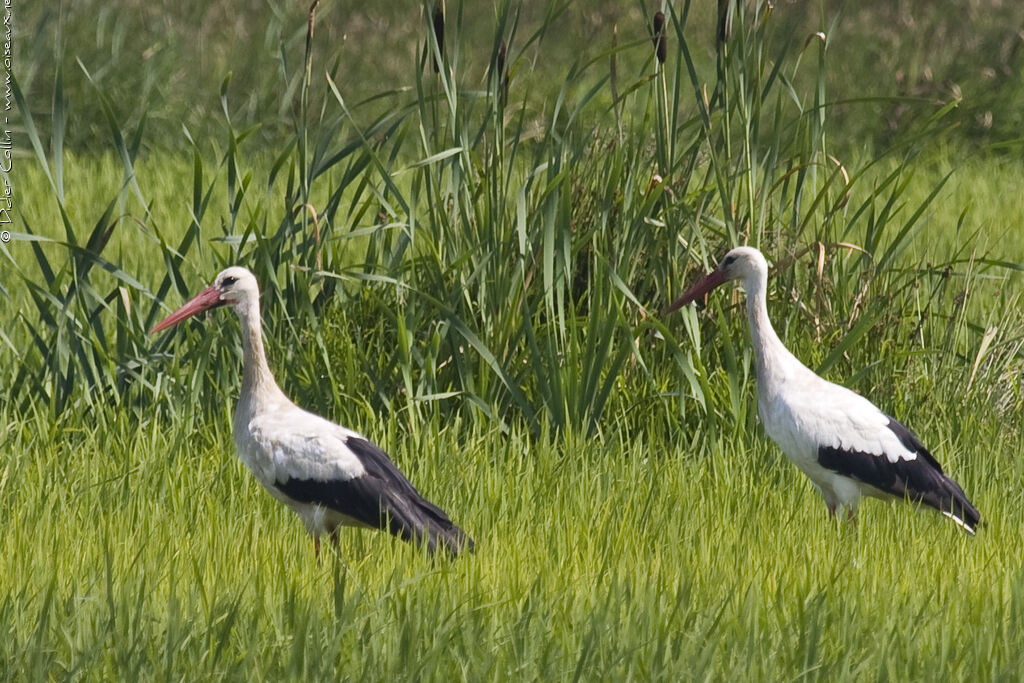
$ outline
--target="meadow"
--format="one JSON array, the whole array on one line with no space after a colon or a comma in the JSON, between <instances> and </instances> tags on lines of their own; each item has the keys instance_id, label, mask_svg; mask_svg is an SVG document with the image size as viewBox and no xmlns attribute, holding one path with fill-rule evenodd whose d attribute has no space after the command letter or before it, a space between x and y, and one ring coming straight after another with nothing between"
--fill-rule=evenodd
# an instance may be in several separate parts
<instances>
[{"instance_id":1,"label":"meadow","mask_svg":"<svg viewBox=\"0 0 1024 683\"><path fill-rule=\"evenodd\" d=\"M445 3L443 36L433 29L434 4L369 10L354 2L232 4L183 1L170 8L91 2L17 8L13 240L0 248L0 678L4 680L975 680L1017 680L1024 669L1024 511L1021 272L1024 268L1021 107L1024 96L1024 15L1013 3L975 2L965 17L937 3L858 3L857 8L740 2L724 36L709 4ZM232 263L258 275L270 363L283 389L300 404L379 442L416 486L476 539L477 553L444 562L383 534L351 530L319 562L299 520L263 492L235 456L230 422L241 379L237 321L222 311L152 337L146 331ZM829 518L819 495L760 429L741 293L725 288L701 305L663 318L661 309L734 244L758 245L773 264L769 309L782 340L812 369L867 396L914 429L982 512L984 526L971 538L933 511L867 500L855 525ZM666 13L664 62L650 33L655 10Z\"/></svg>"}]
</instances>

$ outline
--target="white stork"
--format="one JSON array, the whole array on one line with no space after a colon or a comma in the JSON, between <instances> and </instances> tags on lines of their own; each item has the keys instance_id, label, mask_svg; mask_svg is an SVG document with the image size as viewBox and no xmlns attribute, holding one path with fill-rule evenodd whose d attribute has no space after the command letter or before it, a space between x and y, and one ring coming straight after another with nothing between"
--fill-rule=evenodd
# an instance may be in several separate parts
<instances>
[{"instance_id":1,"label":"white stork","mask_svg":"<svg viewBox=\"0 0 1024 683\"><path fill-rule=\"evenodd\" d=\"M241 393L234 415L233 431L239 457L268 492L299 515L313 539L319 556L320 534L329 533L336 544L338 527L344 525L384 529L408 542L425 543L432 554L440 544L452 557L464 549L473 550L473 542L441 509L423 498L380 448L361 435L297 407L279 388L267 363L262 342L258 282L251 272L241 267L230 267L220 273L211 285L150 330L155 333L203 311L225 305L231 306L241 320L243 347L243 375Z\"/></svg>"},{"instance_id":2,"label":"white stork","mask_svg":"<svg viewBox=\"0 0 1024 683\"><path fill-rule=\"evenodd\" d=\"M768 265L762 254L756 248L740 247L729 251L715 270L696 283L666 310L666 315L695 300L727 281L741 279L746 293L746 310L755 352L759 416L768 435L820 491L832 516L843 505L854 521L860 496L906 499L932 506L973 535L981 516L955 481L945 475L939 463L908 428L853 391L829 382L816 375L787 350L771 326L766 307Z\"/></svg>"}]
</instances>

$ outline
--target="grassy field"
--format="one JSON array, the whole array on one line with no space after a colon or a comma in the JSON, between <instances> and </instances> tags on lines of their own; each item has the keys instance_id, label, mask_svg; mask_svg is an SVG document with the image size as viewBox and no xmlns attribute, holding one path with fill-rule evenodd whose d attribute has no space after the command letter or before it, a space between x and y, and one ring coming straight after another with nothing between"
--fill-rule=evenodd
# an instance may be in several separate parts
<instances>
[{"instance_id":1,"label":"grassy field","mask_svg":"<svg viewBox=\"0 0 1024 683\"><path fill-rule=\"evenodd\" d=\"M89 2L20 8L14 240L0 248L0 680L513 680L1015 680L1024 668L1024 618L1022 369L1023 168L1018 128L1023 50L1012 36L1020 10L996 1L971 25L914 2L808 15L801 4L747 2L721 46L709 6L668 5L668 60L659 66L647 33L653 7L497 4L485 12L448 2L444 45L426 29L432 7L370 11L344 1L322 3L311 38L305 13L288 4L179 3L169 9ZM234 455L230 418L239 387L238 323L224 312L151 338L148 328L233 262L249 266L260 278L270 366L295 401L378 441L423 493L476 538L477 552L446 563L384 535L350 530L319 563L300 522L263 492ZM716 292L705 307L662 319L657 313L726 248L743 242L760 246L774 265L769 308L783 341L812 368L872 398L915 430L980 509L986 524L973 539L932 511L866 501L856 526L831 520L817 491L765 437L756 417L752 362L739 293ZM936 55L922 35L935 33L953 48Z\"/></svg>"},{"instance_id":2,"label":"grassy field","mask_svg":"<svg viewBox=\"0 0 1024 683\"><path fill-rule=\"evenodd\" d=\"M1020 436L970 419L959 434L940 423L925 432L987 518L978 538L967 537L937 515L903 506L864 505L858 528L830 523L817 493L774 449L753 435L703 450L633 441L539 443L520 434L444 429L413 439L392 421L362 426L382 442L428 496L443 503L476 538L479 552L451 564L433 561L382 534L347 532L340 553L317 563L299 522L260 490L235 457L227 429L124 422L53 441L26 425L9 425L3 474L5 591L0 606L6 628L0 651L7 678L323 678L380 679L635 678L672 680L720 677L843 679L885 678L1012 679L1023 664L1017 626L1024 610L1019 535ZM1000 454L977 442L1001 443Z\"/></svg>"}]
</instances>

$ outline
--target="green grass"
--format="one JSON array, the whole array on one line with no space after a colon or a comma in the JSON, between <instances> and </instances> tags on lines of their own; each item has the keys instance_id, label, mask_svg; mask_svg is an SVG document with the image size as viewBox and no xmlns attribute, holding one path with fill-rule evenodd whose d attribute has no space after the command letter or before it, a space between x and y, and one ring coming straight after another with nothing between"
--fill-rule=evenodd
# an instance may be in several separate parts
<instances>
[{"instance_id":1,"label":"green grass","mask_svg":"<svg viewBox=\"0 0 1024 683\"><path fill-rule=\"evenodd\" d=\"M441 429L415 440L392 421L365 425L429 497L442 503L476 537L478 552L451 562L434 562L384 534L345 532L339 553L318 562L299 521L267 496L238 462L224 424L201 430L128 420L52 442L30 422L9 424L5 445L2 571L7 588L0 601L4 625L0 661L6 678L302 678L503 680L514 677L688 680L732 676L761 679L1011 678L1023 663L1015 626L1024 610L1024 575L1014 539L1023 521L1018 500L1024 471L1010 453L1024 445L992 419L976 418L964 425L970 439L937 426L924 433L988 520L977 538L969 538L937 513L867 501L856 528L831 522L817 493L776 450L754 434L700 454L685 447L626 440L595 444L571 438L555 444L475 429ZM996 456L984 444L1004 442L1007 452Z\"/></svg>"},{"instance_id":2,"label":"green grass","mask_svg":"<svg viewBox=\"0 0 1024 683\"><path fill-rule=\"evenodd\" d=\"M364 16L343 2L321 4L315 39L307 42L305 9L269 3L243 16L224 3L206 3L198 26L191 4L91 17L92 4L19 10L21 115L15 173L17 238L0 250L0 679L730 680L1013 679L1021 668L1024 573L1020 556L1024 321L1020 302L1024 168L1007 133L1020 90L999 70L989 91L881 99L869 37L899 38L887 11L811 16L797 6L745 3L727 48L716 51L710 3L669 7L669 60L656 67L646 28L651 7L506 4L485 13L449 2L442 75L429 67L440 46L423 27L429 7ZM477 539L477 554L439 563L386 535L352 531L319 564L299 521L261 490L234 455L229 420L239 387L238 325L223 312L151 338L146 330L230 263L246 264L259 276L270 365L296 402L378 440L417 486ZM934 512L865 501L856 527L830 520L813 486L766 440L757 422L749 345L738 292L716 291L706 307L662 319L656 312L734 243L758 244L774 263L768 309L783 340L811 368L870 397L917 432L982 511L986 524L973 539ZM964 45L983 44L973 67L908 44L911 75L969 73L990 63L1010 22L987 21L969 36L939 11L913 15ZM217 36L227 20L250 38L245 55ZM495 60L504 41L511 71L507 96ZM967 125L986 106L996 112L992 128ZM822 26L828 42L804 40Z\"/></svg>"}]
</instances>

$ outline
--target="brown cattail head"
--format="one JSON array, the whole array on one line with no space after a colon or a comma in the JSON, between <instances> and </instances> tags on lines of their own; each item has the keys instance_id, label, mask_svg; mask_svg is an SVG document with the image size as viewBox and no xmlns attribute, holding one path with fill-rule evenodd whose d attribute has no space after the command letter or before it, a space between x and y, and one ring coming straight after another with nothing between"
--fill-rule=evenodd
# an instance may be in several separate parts
<instances>
[{"instance_id":1,"label":"brown cattail head","mask_svg":"<svg viewBox=\"0 0 1024 683\"><path fill-rule=\"evenodd\" d=\"M731 36L734 10L732 0L718 0L718 34L717 36L719 44L728 42Z\"/></svg>"},{"instance_id":2,"label":"brown cattail head","mask_svg":"<svg viewBox=\"0 0 1024 683\"><path fill-rule=\"evenodd\" d=\"M653 22L653 41L657 59L660 64L664 64L667 56L667 39L665 29L665 16L661 11L654 13Z\"/></svg>"},{"instance_id":3,"label":"brown cattail head","mask_svg":"<svg viewBox=\"0 0 1024 683\"><path fill-rule=\"evenodd\" d=\"M506 67L506 60L507 46L505 41L502 41L498 52L496 65L497 69L497 82L501 87L502 100L506 102L507 98L509 85L509 76Z\"/></svg>"},{"instance_id":4,"label":"brown cattail head","mask_svg":"<svg viewBox=\"0 0 1024 683\"><path fill-rule=\"evenodd\" d=\"M440 2L434 9L432 21L434 34L438 48L438 52L443 55L444 49L444 12ZM440 65L436 57L433 60L435 74L440 72Z\"/></svg>"},{"instance_id":5,"label":"brown cattail head","mask_svg":"<svg viewBox=\"0 0 1024 683\"><path fill-rule=\"evenodd\" d=\"M497 72L499 75L503 75L505 70L505 62L507 49L507 45L505 41L502 41L499 50L497 57Z\"/></svg>"}]
</instances>

